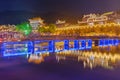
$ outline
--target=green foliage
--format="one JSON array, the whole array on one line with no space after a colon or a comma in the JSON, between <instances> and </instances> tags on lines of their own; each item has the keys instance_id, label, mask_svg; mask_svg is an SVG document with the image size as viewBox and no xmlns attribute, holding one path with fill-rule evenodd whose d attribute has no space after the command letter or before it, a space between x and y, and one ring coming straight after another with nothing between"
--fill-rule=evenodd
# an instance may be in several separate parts
<instances>
[{"instance_id":1,"label":"green foliage","mask_svg":"<svg viewBox=\"0 0 120 80\"><path fill-rule=\"evenodd\" d=\"M16 25L16 30L21 32L26 35L28 35L32 32L32 28L30 24L27 22L23 22L25 23L22 23L18 25Z\"/></svg>"},{"instance_id":2,"label":"green foliage","mask_svg":"<svg viewBox=\"0 0 120 80\"><path fill-rule=\"evenodd\" d=\"M56 29L56 25L52 24L50 24L48 30L50 33L54 33Z\"/></svg>"},{"instance_id":3,"label":"green foliage","mask_svg":"<svg viewBox=\"0 0 120 80\"><path fill-rule=\"evenodd\" d=\"M44 27L39 27L38 30L39 33L43 33L46 32Z\"/></svg>"},{"instance_id":4,"label":"green foliage","mask_svg":"<svg viewBox=\"0 0 120 80\"><path fill-rule=\"evenodd\" d=\"M56 29L56 25L52 24L49 24L51 25L40 27L39 26L38 32L41 33L54 33Z\"/></svg>"}]
</instances>

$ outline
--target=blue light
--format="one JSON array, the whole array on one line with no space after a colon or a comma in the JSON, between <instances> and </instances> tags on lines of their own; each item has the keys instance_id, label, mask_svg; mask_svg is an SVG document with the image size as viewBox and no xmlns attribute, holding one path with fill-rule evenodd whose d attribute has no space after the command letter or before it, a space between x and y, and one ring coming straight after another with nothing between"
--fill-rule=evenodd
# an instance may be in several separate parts
<instances>
[{"instance_id":1,"label":"blue light","mask_svg":"<svg viewBox=\"0 0 120 80\"><path fill-rule=\"evenodd\" d=\"M109 44L109 40L108 39L104 39L104 46L108 46Z\"/></svg>"},{"instance_id":2,"label":"blue light","mask_svg":"<svg viewBox=\"0 0 120 80\"><path fill-rule=\"evenodd\" d=\"M70 40L64 40L62 41L58 40L54 41L56 40L52 40L48 41L50 40L35 41L31 42L33 41L29 41L15 42L6 42L2 43L1 48L1 52L3 56L15 56L20 55L31 54L36 53L34 54L43 53L52 52L50 53L55 52L59 52L65 50L80 50L91 49L92 47L92 40L90 39L86 39L88 40L81 39L83 40L72 40L72 44L71 42L72 47L70 47ZM100 47L105 46L117 45L119 44L119 40L117 39L100 39L98 42L98 44ZM62 44L62 48L60 48L60 50L55 49L55 45L56 47L55 43L57 42L63 42ZM61 43L59 46L61 47Z\"/></svg>"},{"instance_id":3,"label":"blue light","mask_svg":"<svg viewBox=\"0 0 120 80\"><path fill-rule=\"evenodd\" d=\"M64 40L64 50L69 50L69 40Z\"/></svg>"},{"instance_id":4,"label":"blue light","mask_svg":"<svg viewBox=\"0 0 120 80\"><path fill-rule=\"evenodd\" d=\"M35 54L44 53L51 52L50 50L49 52L49 47L50 49L49 44L51 47L51 44L49 42L51 41L43 40L41 41L34 41L34 52ZM44 46L40 45L43 43L48 43L48 45Z\"/></svg>"},{"instance_id":5,"label":"blue light","mask_svg":"<svg viewBox=\"0 0 120 80\"><path fill-rule=\"evenodd\" d=\"M77 49L77 45L78 46L80 46L79 45L79 41L78 44L76 41L78 40L69 40L69 50L73 50L78 50L79 49L79 47L78 48L78 49ZM71 43L72 41L72 45Z\"/></svg>"},{"instance_id":6,"label":"blue light","mask_svg":"<svg viewBox=\"0 0 120 80\"><path fill-rule=\"evenodd\" d=\"M28 44L28 53L33 53L34 51L34 49L33 42L29 41Z\"/></svg>"},{"instance_id":7,"label":"blue light","mask_svg":"<svg viewBox=\"0 0 120 80\"><path fill-rule=\"evenodd\" d=\"M79 40L74 40L74 49L77 50L79 49Z\"/></svg>"},{"instance_id":8,"label":"blue light","mask_svg":"<svg viewBox=\"0 0 120 80\"><path fill-rule=\"evenodd\" d=\"M116 45L118 45L119 44L119 40L117 38L116 40Z\"/></svg>"},{"instance_id":9,"label":"blue light","mask_svg":"<svg viewBox=\"0 0 120 80\"><path fill-rule=\"evenodd\" d=\"M25 41L23 42L4 42L2 45L2 51L1 51L4 57L5 56L14 56L27 54L31 54L33 51L33 46L32 48L33 45L31 41Z\"/></svg>"},{"instance_id":10,"label":"blue light","mask_svg":"<svg viewBox=\"0 0 120 80\"><path fill-rule=\"evenodd\" d=\"M113 44L117 46L119 43L118 39L114 39L113 42Z\"/></svg>"},{"instance_id":11,"label":"blue light","mask_svg":"<svg viewBox=\"0 0 120 80\"><path fill-rule=\"evenodd\" d=\"M66 42L60 40L56 40L54 41L54 48L55 49L54 52L59 52L64 50L64 43ZM63 42L63 44L61 46L56 45L56 43ZM58 48L58 47L60 47ZM58 46L58 47L57 46Z\"/></svg>"},{"instance_id":12,"label":"blue light","mask_svg":"<svg viewBox=\"0 0 120 80\"><path fill-rule=\"evenodd\" d=\"M55 50L55 46L53 45L55 45L53 40L51 41L49 41L49 52L54 52Z\"/></svg>"},{"instance_id":13,"label":"blue light","mask_svg":"<svg viewBox=\"0 0 120 80\"><path fill-rule=\"evenodd\" d=\"M22 52L24 53L13 53L3 54L4 57L14 56L18 56L23 55L30 54L32 53L28 53Z\"/></svg>"},{"instance_id":14,"label":"blue light","mask_svg":"<svg viewBox=\"0 0 120 80\"><path fill-rule=\"evenodd\" d=\"M113 39L109 39L109 46L112 46L113 44Z\"/></svg>"},{"instance_id":15,"label":"blue light","mask_svg":"<svg viewBox=\"0 0 120 80\"><path fill-rule=\"evenodd\" d=\"M40 46L36 46L38 45L42 42L40 41L34 41L34 53L37 54L41 52L41 48L40 50L41 47Z\"/></svg>"},{"instance_id":16,"label":"blue light","mask_svg":"<svg viewBox=\"0 0 120 80\"><path fill-rule=\"evenodd\" d=\"M99 47L102 47L104 44L104 40L102 39L100 39L98 43Z\"/></svg>"},{"instance_id":17,"label":"blue light","mask_svg":"<svg viewBox=\"0 0 120 80\"><path fill-rule=\"evenodd\" d=\"M79 48L80 50L84 50L86 47L86 40L80 40L79 43Z\"/></svg>"},{"instance_id":18,"label":"blue light","mask_svg":"<svg viewBox=\"0 0 120 80\"><path fill-rule=\"evenodd\" d=\"M118 40L119 45L120 44L120 40Z\"/></svg>"},{"instance_id":19,"label":"blue light","mask_svg":"<svg viewBox=\"0 0 120 80\"><path fill-rule=\"evenodd\" d=\"M92 40L91 39L87 39L86 41L87 45L86 43L86 49L91 49L92 47Z\"/></svg>"},{"instance_id":20,"label":"blue light","mask_svg":"<svg viewBox=\"0 0 120 80\"><path fill-rule=\"evenodd\" d=\"M116 40L113 40L113 45L117 44L116 43Z\"/></svg>"}]
</instances>

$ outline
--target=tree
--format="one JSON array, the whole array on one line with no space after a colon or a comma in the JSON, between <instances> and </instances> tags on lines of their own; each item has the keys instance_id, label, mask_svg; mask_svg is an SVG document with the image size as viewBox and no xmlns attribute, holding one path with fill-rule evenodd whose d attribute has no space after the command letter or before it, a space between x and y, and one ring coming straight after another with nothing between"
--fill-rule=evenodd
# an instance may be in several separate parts
<instances>
[{"instance_id":1,"label":"tree","mask_svg":"<svg viewBox=\"0 0 120 80\"><path fill-rule=\"evenodd\" d=\"M22 23L18 25L16 25L16 30L21 32L26 35L28 35L32 32L32 28L30 24L27 22L23 22L25 23Z\"/></svg>"},{"instance_id":2,"label":"tree","mask_svg":"<svg viewBox=\"0 0 120 80\"><path fill-rule=\"evenodd\" d=\"M38 30L39 33L45 33L46 31L44 27L39 27Z\"/></svg>"},{"instance_id":3,"label":"tree","mask_svg":"<svg viewBox=\"0 0 120 80\"><path fill-rule=\"evenodd\" d=\"M50 33L54 33L56 29L56 25L54 24L49 24L51 25L47 25L49 26L48 30Z\"/></svg>"},{"instance_id":4,"label":"tree","mask_svg":"<svg viewBox=\"0 0 120 80\"><path fill-rule=\"evenodd\" d=\"M45 33L50 34L51 33L55 33L56 29L56 25L52 24L49 25L41 27L38 28L38 32L41 33Z\"/></svg>"}]
</instances>

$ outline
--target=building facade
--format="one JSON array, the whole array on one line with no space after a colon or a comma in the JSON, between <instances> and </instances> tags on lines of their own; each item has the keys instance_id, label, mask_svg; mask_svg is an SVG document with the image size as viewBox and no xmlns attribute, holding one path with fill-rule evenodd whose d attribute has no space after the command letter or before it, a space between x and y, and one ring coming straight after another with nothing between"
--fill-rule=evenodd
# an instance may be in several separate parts
<instances>
[{"instance_id":1,"label":"building facade","mask_svg":"<svg viewBox=\"0 0 120 80\"><path fill-rule=\"evenodd\" d=\"M84 15L82 19L82 21L78 21L78 24L87 24L91 26L92 26L96 23L100 24L104 24L108 19L108 17L104 15L94 14L87 14L89 15Z\"/></svg>"},{"instance_id":2,"label":"building facade","mask_svg":"<svg viewBox=\"0 0 120 80\"><path fill-rule=\"evenodd\" d=\"M17 26L14 25L0 25L0 39L2 39L2 41L13 41L14 40L15 41L20 40L24 37L22 33L18 32L17 32L15 27Z\"/></svg>"},{"instance_id":3,"label":"building facade","mask_svg":"<svg viewBox=\"0 0 120 80\"><path fill-rule=\"evenodd\" d=\"M32 27L32 32L36 32L38 28L38 27L42 27L44 24L44 20L39 17L34 18L30 19L29 20L30 24Z\"/></svg>"}]
</instances>

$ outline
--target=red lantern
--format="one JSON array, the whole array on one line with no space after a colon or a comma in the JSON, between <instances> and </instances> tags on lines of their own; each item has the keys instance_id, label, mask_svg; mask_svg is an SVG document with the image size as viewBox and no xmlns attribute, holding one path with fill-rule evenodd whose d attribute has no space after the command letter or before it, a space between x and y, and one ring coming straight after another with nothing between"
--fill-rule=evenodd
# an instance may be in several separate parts
<instances>
[{"instance_id":1,"label":"red lantern","mask_svg":"<svg viewBox=\"0 0 120 80\"><path fill-rule=\"evenodd\" d=\"M4 41L2 40L4 39L0 38L0 43Z\"/></svg>"}]
</instances>

